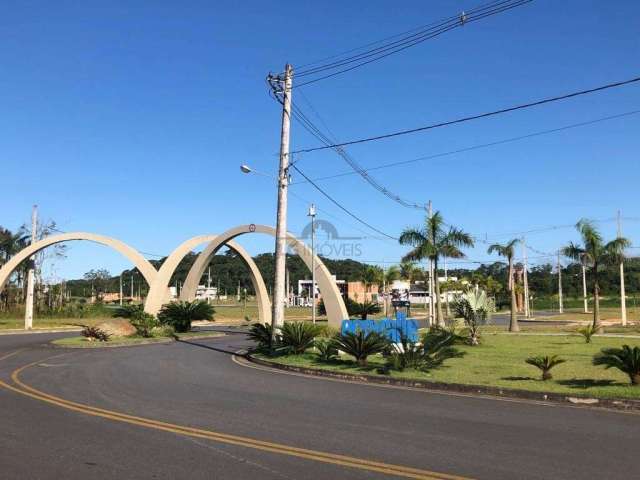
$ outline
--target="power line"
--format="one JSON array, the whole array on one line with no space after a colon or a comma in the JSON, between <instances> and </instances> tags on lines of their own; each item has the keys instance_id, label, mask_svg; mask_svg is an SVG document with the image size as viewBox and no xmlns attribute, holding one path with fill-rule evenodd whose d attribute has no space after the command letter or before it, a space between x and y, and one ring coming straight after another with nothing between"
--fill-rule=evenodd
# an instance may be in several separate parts
<instances>
[{"instance_id":1,"label":"power line","mask_svg":"<svg viewBox=\"0 0 640 480\"><path fill-rule=\"evenodd\" d=\"M375 227L366 222L350 211L343 206L320 187L316 184L308 177L294 164L289 165L294 168L301 175L324 196L346 213L350 216L370 229L390 239L394 240L398 240L398 238L390 235Z\"/></svg>"},{"instance_id":2,"label":"power line","mask_svg":"<svg viewBox=\"0 0 640 480\"><path fill-rule=\"evenodd\" d=\"M487 143L475 145L454 150L400 161L392 162L364 169L367 173L373 171L400 166L423 161L457 154L504 144L553 133L589 125L633 115L640 114L640 109L592 120L541 131ZM346 171L337 174L314 178L313 181L320 181L358 174L358 172L352 171ZM294 182L298 184L304 182Z\"/></svg>"},{"instance_id":3,"label":"power line","mask_svg":"<svg viewBox=\"0 0 640 480\"><path fill-rule=\"evenodd\" d=\"M292 152L292 154L307 153L322 150L375 141L419 132L466 122L528 108L554 102L589 94L630 84L635 83L640 81L640 77L636 77L630 79L608 84L585 90L583 90L514 106L493 111L429 125L395 132L338 143L297 150Z\"/></svg>"},{"instance_id":4,"label":"power line","mask_svg":"<svg viewBox=\"0 0 640 480\"><path fill-rule=\"evenodd\" d=\"M491 3L449 18L435 25L431 24L427 28L389 43L352 56L297 72L295 77L303 77L339 69L315 79L298 84L294 88L300 87L324 80L372 63L409 48L454 29L465 25L528 3L533 0L506 0Z\"/></svg>"},{"instance_id":5,"label":"power line","mask_svg":"<svg viewBox=\"0 0 640 480\"><path fill-rule=\"evenodd\" d=\"M402 198L400 195L396 194L367 173L365 169L347 152L343 149L338 147L333 149L356 173L360 174L364 180L381 193L397 203L405 207L425 210L425 205ZM325 144L330 144L336 141L321 131L301 110L294 102L293 107L293 117L307 130L315 137ZM306 97L303 97L323 124L324 123L321 118Z\"/></svg>"}]
</instances>

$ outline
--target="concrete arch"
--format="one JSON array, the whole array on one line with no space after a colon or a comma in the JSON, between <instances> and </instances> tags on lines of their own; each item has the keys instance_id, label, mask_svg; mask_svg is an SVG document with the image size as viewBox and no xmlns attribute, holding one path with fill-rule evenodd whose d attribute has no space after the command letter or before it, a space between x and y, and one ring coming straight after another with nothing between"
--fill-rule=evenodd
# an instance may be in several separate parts
<instances>
[{"instance_id":1,"label":"concrete arch","mask_svg":"<svg viewBox=\"0 0 640 480\"><path fill-rule=\"evenodd\" d=\"M47 237L25 248L10 259L0 270L0 292L3 290L11 274L22 262L46 247L59 243L70 241L82 240L89 241L107 246L117 251L130 260L141 273L149 285L152 285L156 277L156 271L152 264L147 260L136 250L124 243L116 239L100 235L83 232L73 232Z\"/></svg>"},{"instance_id":2,"label":"concrete arch","mask_svg":"<svg viewBox=\"0 0 640 480\"><path fill-rule=\"evenodd\" d=\"M211 241L199 256L189 272L183 287L184 298L193 298L197 285L212 257L221 246L240 235L256 232L276 236L275 228L268 225L242 225L231 229L217 236L215 240ZM322 261L316 255L315 259L316 275L319 289L323 296L329 325L336 328L340 328L342 320L347 319L348 314L339 290L330 273ZM310 270L312 267L312 252L306 245L290 233L287 233L287 243L302 259Z\"/></svg>"},{"instance_id":3,"label":"concrete arch","mask_svg":"<svg viewBox=\"0 0 640 480\"><path fill-rule=\"evenodd\" d=\"M203 235L189 239L176 248L167 258L158 271L154 281L150 288L145 304L145 311L155 316L160 310L162 305L170 301L169 290L169 283L175 270L186 255L199 245L203 243L210 243L216 241L218 237L214 235ZM251 280L255 290L258 303L258 311L259 321L263 323L269 323L271 319L270 303L266 287L258 269L253 259L245 249L231 240L222 242L238 254L249 268ZM195 296L195 291L204 271L205 265L200 276L195 279L195 284L190 295L181 295L180 300L193 300Z\"/></svg>"}]
</instances>

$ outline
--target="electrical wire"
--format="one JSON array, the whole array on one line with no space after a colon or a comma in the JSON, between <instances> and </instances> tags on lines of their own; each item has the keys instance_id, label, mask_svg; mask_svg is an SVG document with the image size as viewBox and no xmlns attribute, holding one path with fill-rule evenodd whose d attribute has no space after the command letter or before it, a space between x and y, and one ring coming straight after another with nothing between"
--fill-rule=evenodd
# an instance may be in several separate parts
<instances>
[{"instance_id":1,"label":"electrical wire","mask_svg":"<svg viewBox=\"0 0 640 480\"><path fill-rule=\"evenodd\" d=\"M361 144L429 130L489 117L551 103L606 90L619 87L638 82L640 81L640 77L635 77L630 79L603 85L597 87L548 98L480 114L464 117L454 120L441 122L425 126L369 137L338 143L302 149L291 152L293 154L306 153L357 144Z\"/></svg>"},{"instance_id":2,"label":"electrical wire","mask_svg":"<svg viewBox=\"0 0 640 480\"><path fill-rule=\"evenodd\" d=\"M523 135L487 143L475 145L454 150L400 161L392 162L364 169L367 173L378 170L396 167L432 159L449 156L470 151L481 149L514 142L535 137L590 125L606 121L639 114L640 110L635 110L627 112L578 123L552 129L544 130ZM336 174L314 178L313 181L320 181L358 174L358 172L352 170ZM294 183L304 183L302 181Z\"/></svg>"},{"instance_id":3,"label":"electrical wire","mask_svg":"<svg viewBox=\"0 0 640 480\"><path fill-rule=\"evenodd\" d=\"M366 222L350 211L343 206L329 194L316 184L299 169L294 163L290 165L301 175L317 190L324 196L334 204L350 216L368 228L390 239L394 240L398 240L398 238L388 234Z\"/></svg>"},{"instance_id":4,"label":"electrical wire","mask_svg":"<svg viewBox=\"0 0 640 480\"><path fill-rule=\"evenodd\" d=\"M295 77L303 77L346 67L340 70L332 72L315 79L309 80L295 86L297 88L339 75L363 66L380 60L389 56L407 49L451 30L465 25L528 3L533 0L506 0L491 3L449 18L435 25L431 24L427 28L376 48L346 58L311 68L301 70L295 73Z\"/></svg>"}]
</instances>

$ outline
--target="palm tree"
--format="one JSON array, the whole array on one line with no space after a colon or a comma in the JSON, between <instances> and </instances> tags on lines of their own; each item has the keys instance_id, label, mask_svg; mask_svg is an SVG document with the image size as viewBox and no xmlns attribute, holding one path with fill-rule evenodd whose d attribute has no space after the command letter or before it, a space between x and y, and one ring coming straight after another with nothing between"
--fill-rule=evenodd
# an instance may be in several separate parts
<instances>
[{"instance_id":1,"label":"palm tree","mask_svg":"<svg viewBox=\"0 0 640 480\"><path fill-rule=\"evenodd\" d=\"M505 257L508 262L508 289L511 293L510 314L510 319L509 332L515 332L519 331L519 327L516 314L516 291L514 283L514 271L513 260L515 253L515 247L519 240L520 239L513 239L505 244L493 244L489 246L488 251L489 254L496 253L500 256Z\"/></svg>"},{"instance_id":2,"label":"palm tree","mask_svg":"<svg viewBox=\"0 0 640 480\"><path fill-rule=\"evenodd\" d=\"M439 326L444 324L444 320L440 295L440 287L438 279L438 260L443 257L454 258L461 258L465 256L460 247L472 247L474 243L473 238L462 230L452 226L447 229L441 213L437 211L431 217L427 216L424 227L405 229L400 236L399 241L401 245L408 245L415 247L401 259L405 261L419 261L427 258L433 261L435 274L434 280L436 303L436 322Z\"/></svg>"},{"instance_id":3,"label":"palm tree","mask_svg":"<svg viewBox=\"0 0 640 480\"><path fill-rule=\"evenodd\" d=\"M403 261L400 265L399 270L400 274L400 278L401 278L410 282L413 281L417 273L418 269L414 263L407 261Z\"/></svg>"},{"instance_id":4,"label":"palm tree","mask_svg":"<svg viewBox=\"0 0 640 480\"><path fill-rule=\"evenodd\" d=\"M367 295L372 285L376 284L376 285L380 286L383 280L384 276L384 272L380 267L372 265L367 265L361 273L360 278L364 285L364 297L363 301L365 302L373 300L371 296L368 300Z\"/></svg>"},{"instance_id":5,"label":"palm tree","mask_svg":"<svg viewBox=\"0 0 640 480\"><path fill-rule=\"evenodd\" d=\"M627 238L620 237L605 243L600 233L596 228L593 222L587 219L582 219L575 225L582 238L582 246L575 244L572 242L562 250L562 254L579 262L584 262L586 266L590 267L590 272L593 279L593 291L594 305L593 328L600 331L599 304L599 273L602 268L608 266L617 265L624 259L624 249L629 247L631 243Z\"/></svg>"}]
</instances>

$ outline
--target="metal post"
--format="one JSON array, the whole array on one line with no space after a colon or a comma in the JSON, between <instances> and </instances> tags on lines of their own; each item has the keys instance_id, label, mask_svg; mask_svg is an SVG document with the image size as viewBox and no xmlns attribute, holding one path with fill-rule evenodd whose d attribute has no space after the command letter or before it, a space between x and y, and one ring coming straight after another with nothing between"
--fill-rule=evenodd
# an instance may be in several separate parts
<instances>
[{"instance_id":1,"label":"metal post","mask_svg":"<svg viewBox=\"0 0 640 480\"><path fill-rule=\"evenodd\" d=\"M583 291L583 295L584 313L589 313L588 310L588 299L587 292L586 275L586 271L585 256L583 255L581 259L582 281Z\"/></svg>"},{"instance_id":2,"label":"metal post","mask_svg":"<svg viewBox=\"0 0 640 480\"><path fill-rule=\"evenodd\" d=\"M523 259L523 275L524 297L524 309L525 317L528 318L530 317L529 293L528 284L528 280L527 271L528 267L527 262L527 250L524 236L522 239Z\"/></svg>"},{"instance_id":3,"label":"metal post","mask_svg":"<svg viewBox=\"0 0 640 480\"><path fill-rule=\"evenodd\" d=\"M276 228L275 253L274 286L273 312L272 319L273 334L275 335L277 328L281 327L284 322L284 301L286 257L287 211L287 197L289 169L290 118L293 68L290 64L286 64L283 82L283 102L280 155L278 179L277 219Z\"/></svg>"},{"instance_id":4,"label":"metal post","mask_svg":"<svg viewBox=\"0 0 640 480\"><path fill-rule=\"evenodd\" d=\"M621 309L621 320L622 326L627 326L626 294L625 290L624 273L624 263L622 258L619 265L620 273L620 287ZM617 234L618 238L622 238L621 219L621 213L618 209L617 218Z\"/></svg>"},{"instance_id":5,"label":"metal post","mask_svg":"<svg viewBox=\"0 0 640 480\"><path fill-rule=\"evenodd\" d=\"M557 259L558 277L558 281L559 303L559 313L563 314L563 302L562 279L562 267L560 261L560 251L558 250Z\"/></svg>"},{"instance_id":6,"label":"metal post","mask_svg":"<svg viewBox=\"0 0 640 480\"><path fill-rule=\"evenodd\" d=\"M315 325L316 321L316 287L315 254L315 224L316 208L314 204L310 204L308 215L311 217L311 248L312 256L311 260L312 280L311 293L312 291L312 320Z\"/></svg>"},{"instance_id":7,"label":"metal post","mask_svg":"<svg viewBox=\"0 0 640 480\"><path fill-rule=\"evenodd\" d=\"M434 267L433 260L429 258L429 290L428 288L429 296L429 325L434 325L434 290L433 286L434 280ZM428 218L431 219L433 215L432 205L432 201L430 199L428 202ZM432 233L429 230L428 234Z\"/></svg>"},{"instance_id":8,"label":"metal post","mask_svg":"<svg viewBox=\"0 0 640 480\"><path fill-rule=\"evenodd\" d=\"M27 278L27 293L25 309L25 330L30 330L33 326L34 296L35 282L35 262L36 258L34 254L30 259L30 265ZM37 240L37 205L34 205L32 209L31 243L34 244Z\"/></svg>"}]
</instances>

